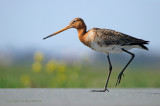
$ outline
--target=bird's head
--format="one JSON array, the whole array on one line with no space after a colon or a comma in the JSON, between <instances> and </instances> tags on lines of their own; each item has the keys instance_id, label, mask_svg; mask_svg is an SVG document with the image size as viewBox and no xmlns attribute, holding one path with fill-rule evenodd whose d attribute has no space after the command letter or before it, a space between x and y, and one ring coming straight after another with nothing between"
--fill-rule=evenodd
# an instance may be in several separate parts
<instances>
[{"instance_id":1,"label":"bird's head","mask_svg":"<svg viewBox=\"0 0 160 106\"><path fill-rule=\"evenodd\" d=\"M55 35L61 32L71 28L81 29L86 28L86 26L83 20L84 19L78 18L76 18L72 20L69 25L62 29L44 38L42 39L45 39Z\"/></svg>"}]
</instances>

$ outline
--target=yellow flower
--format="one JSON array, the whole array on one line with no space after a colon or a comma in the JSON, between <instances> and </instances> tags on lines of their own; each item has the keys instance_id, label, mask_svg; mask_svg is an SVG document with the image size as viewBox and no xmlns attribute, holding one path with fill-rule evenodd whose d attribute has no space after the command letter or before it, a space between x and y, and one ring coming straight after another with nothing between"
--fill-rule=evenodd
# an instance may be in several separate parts
<instances>
[{"instance_id":1,"label":"yellow flower","mask_svg":"<svg viewBox=\"0 0 160 106\"><path fill-rule=\"evenodd\" d=\"M27 75L23 75L22 77L21 75L20 81L21 79L21 83L25 86L30 86L31 84L30 77Z\"/></svg>"},{"instance_id":2,"label":"yellow flower","mask_svg":"<svg viewBox=\"0 0 160 106\"><path fill-rule=\"evenodd\" d=\"M59 82L62 83L66 80L66 75L65 74L61 74L57 76Z\"/></svg>"},{"instance_id":3,"label":"yellow flower","mask_svg":"<svg viewBox=\"0 0 160 106\"><path fill-rule=\"evenodd\" d=\"M40 62L43 60L43 53L38 51L38 53L37 51L34 55L34 60Z\"/></svg>"},{"instance_id":4,"label":"yellow flower","mask_svg":"<svg viewBox=\"0 0 160 106\"><path fill-rule=\"evenodd\" d=\"M49 73L53 72L56 68L56 64L54 60L50 60L46 65L46 71Z\"/></svg>"},{"instance_id":5,"label":"yellow flower","mask_svg":"<svg viewBox=\"0 0 160 106\"><path fill-rule=\"evenodd\" d=\"M66 75L64 74L59 74L54 78L53 78L55 83L57 83L59 85L63 84L66 80Z\"/></svg>"},{"instance_id":6,"label":"yellow flower","mask_svg":"<svg viewBox=\"0 0 160 106\"><path fill-rule=\"evenodd\" d=\"M42 64L39 62L34 62L32 65L32 70L35 72L39 72L42 68Z\"/></svg>"},{"instance_id":7,"label":"yellow flower","mask_svg":"<svg viewBox=\"0 0 160 106\"><path fill-rule=\"evenodd\" d=\"M66 69L66 65L65 64L61 64L60 66L59 64L58 71L60 73L64 73Z\"/></svg>"}]
</instances>

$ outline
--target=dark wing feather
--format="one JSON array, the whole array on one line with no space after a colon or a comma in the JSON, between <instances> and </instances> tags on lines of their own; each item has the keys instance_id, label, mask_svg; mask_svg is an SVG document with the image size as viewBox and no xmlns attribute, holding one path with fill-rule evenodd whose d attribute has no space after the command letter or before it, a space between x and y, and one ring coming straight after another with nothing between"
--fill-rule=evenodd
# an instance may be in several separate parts
<instances>
[{"instance_id":1,"label":"dark wing feather","mask_svg":"<svg viewBox=\"0 0 160 106\"><path fill-rule=\"evenodd\" d=\"M133 37L119 32L113 30L107 29L103 29L95 28L96 32L97 32L97 36L98 36L103 39L100 43L107 45L105 46L114 45L122 45L120 46L127 45L138 45L142 47L142 48L147 50L149 49L145 46L144 45L144 44L148 44L149 41L147 41Z\"/></svg>"}]
</instances>

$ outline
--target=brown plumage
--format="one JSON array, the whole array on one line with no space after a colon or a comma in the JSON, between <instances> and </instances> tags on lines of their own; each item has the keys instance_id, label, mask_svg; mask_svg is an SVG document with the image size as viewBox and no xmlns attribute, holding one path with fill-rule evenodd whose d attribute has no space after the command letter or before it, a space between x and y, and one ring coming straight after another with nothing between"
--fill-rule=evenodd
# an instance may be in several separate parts
<instances>
[{"instance_id":1,"label":"brown plumage","mask_svg":"<svg viewBox=\"0 0 160 106\"><path fill-rule=\"evenodd\" d=\"M108 46L113 45L120 45L122 46L127 45L137 45L144 49L148 50L149 49L145 46L144 45L144 44L148 44L148 41L147 41L133 37L119 32L113 30L107 29L94 28L93 30L96 32L97 36L101 38L102 39L104 39L100 42L99 43L99 44Z\"/></svg>"},{"instance_id":2,"label":"brown plumage","mask_svg":"<svg viewBox=\"0 0 160 106\"><path fill-rule=\"evenodd\" d=\"M88 31L86 31L87 28L84 22L81 18L74 18L76 19L72 20L68 26L44 38L45 39L57 34L70 28L76 28L78 32L78 36L80 41L85 45L96 51L105 53L106 55L107 53L107 57L109 64L109 73L105 86L106 87L102 90L92 90L92 92L105 92L107 89L107 87L111 73L112 69L112 65L110 59L109 54L114 53L119 53L124 52L129 54L132 56L128 63L126 65L123 69L119 74L116 85L120 84L122 76L124 75L123 73L124 71L134 58L135 54L132 53L127 50L129 50L133 48L139 48L147 50L149 49L144 45L149 43L149 41L147 41L130 36L113 30L107 29L93 28Z\"/></svg>"}]
</instances>

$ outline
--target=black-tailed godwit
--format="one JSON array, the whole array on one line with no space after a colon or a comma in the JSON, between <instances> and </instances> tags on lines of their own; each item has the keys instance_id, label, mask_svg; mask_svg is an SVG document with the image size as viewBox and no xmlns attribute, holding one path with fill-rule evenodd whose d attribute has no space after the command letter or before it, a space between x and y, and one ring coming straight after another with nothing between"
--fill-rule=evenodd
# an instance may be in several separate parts
<instances>
[{"instance_id":1,"label":"black-tailed godwit","mask_svg":"<svg viewBox=\"0 0 160 106\"><path fill-rule=\"evenodd\" d=\"M108 91L107 87L108 83L111 73L112 69L112 65L110 59L109 54L113 54L111 53L117 54L123 52L127 53L131 55L131 58L126 65L119 74L118 77L116 84L116 87L119 83L120 84L122 76L124 75L123 73L124 71L134 58L135 56L136 55L128 51L129 50L133 48L140 48L146 50L148 50L148 48L144 45L149 43L149 41L147 41L140 39L124 34L123 33L108 29L93 28L88 31L86 30L87 28L83 20L84 19L79 18L75 18L75 19L71 21L69 25L62 29L57 32L54 33L42 39L45 39L57 34L70 28L76 28L78 32L79 40L85 45L96 51L101 52L106 54L108 59L109 65L109 72L108 77L105 86L106 87L102 90L92 90L92 92L105 92L106 90Z\"/></svg>"}]
</instances>

